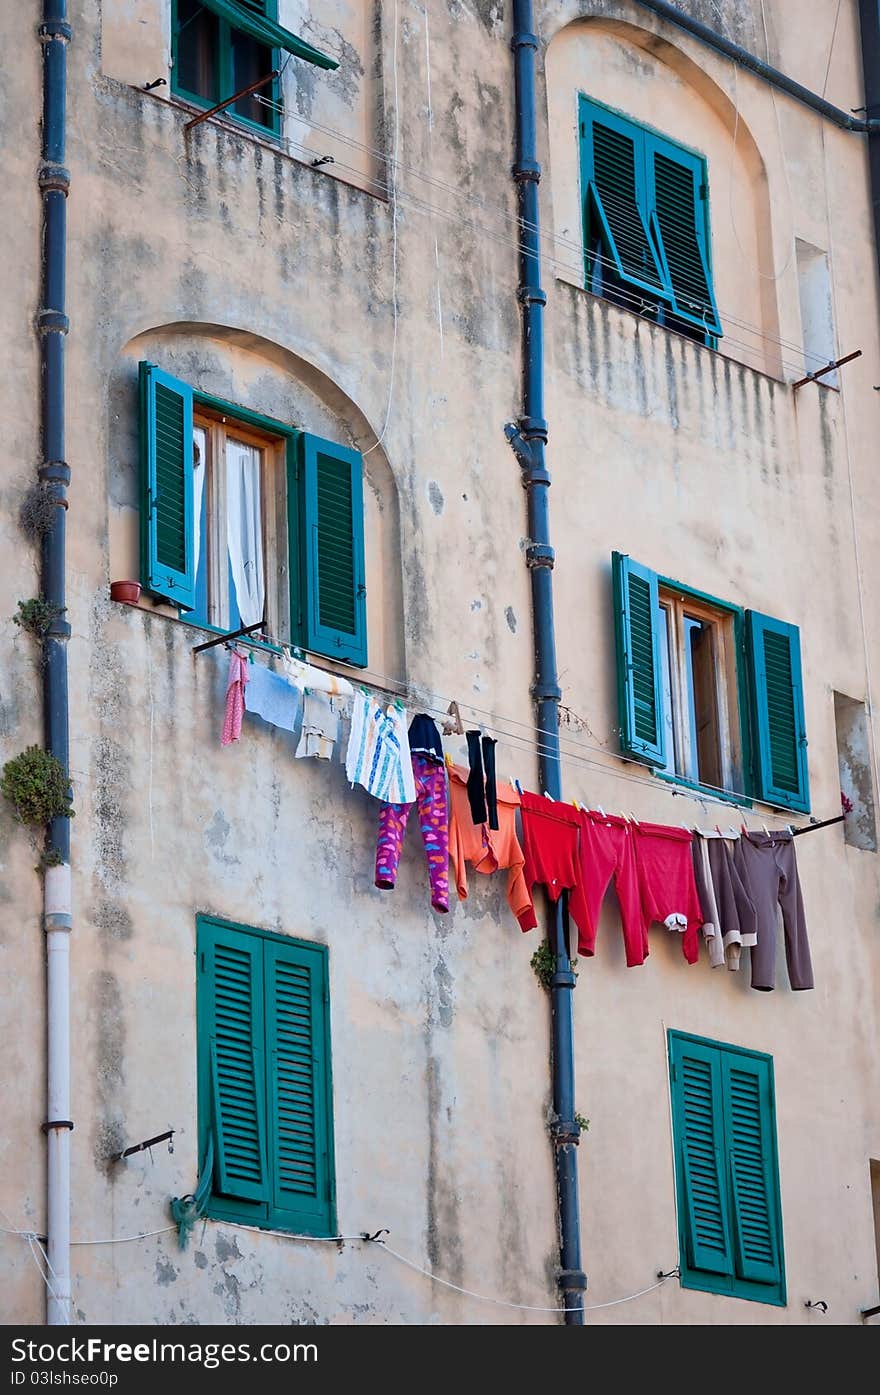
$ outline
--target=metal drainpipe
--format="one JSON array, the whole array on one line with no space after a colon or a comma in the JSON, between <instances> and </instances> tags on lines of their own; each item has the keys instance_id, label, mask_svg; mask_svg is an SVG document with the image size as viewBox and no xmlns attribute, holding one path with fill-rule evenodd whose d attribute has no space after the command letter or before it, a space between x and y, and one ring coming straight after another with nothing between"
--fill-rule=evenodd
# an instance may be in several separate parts
<instances>
[{"instance_id":1,"label":"metal drainpipe","mask_svg":"<svg viewBox=\"0 0 880 1395\"><path fill-rule=\"evenodd\" d=\"M880 3L876 0L860 0L859 4L864 95L866 114L870 117L871 113L880 110ZM871 120L869 133L868 148L875 242L879 264L880 260L880 124Z\"/></svg>"},{"instance_id":2,"label":"metal drainpipe","mask_svg":"<svg viewBox=\"0 0 880 1395\"><path fill-rule=\"evenodd\" d=\"M71 37L65 0L44 0L39 36L43 51L43 102L42 157L38 178L43 204L41 307L37 319L41 359L41 462L38 479L54 504L52 527L42 537L42 596L59 611L44 640L43 698L46 748L69 770L69 739L67 642L71 630L64 617L67 489L71 474L64 457L65 397L64 355L68 321L65 311L66 237L66 202L70 178L65 166L67 45ZM48 1145L47 1187L48 1325L62 1325L70 1322L70 1134L71 1130L69 1013L70 999L69 945L72 922L69 818L55 818L48 829L49 844L60 856L60 863L44 870L44 924L47 946L47 1122L43 1125Z\"/></svg>"},{"instance_id":3,"label":"metal drainpipe","mask_svg":"<svg viewBox=\"0 0 880 1395\"><path fill-rule=\"evenodd\" d=\"M665 0L634 0L658 16L682 29L766 82L796 99L841 128L856 132L880 132L880 121L870 118L870 103L867 110L868 120L862 120L835 106L769 64ZM861 9L876 8L860 1Z\"/></svg>"},{"instance_id":4,"label":"metal drainpipe","mask_svg":"<svg viewBox=\"0 0 880 1395\"><path fill-rule=\"evenodd\" d=\"M523 364L522 414L516 426L508 424L504 430L521 466L528 503L529 545L525 553L531 581L535 659L533 693L536 705L541 788L556 800L561 798L558 709L561 694L557 674L552 587L553 550L550 544L548 491L551 480L543 457L547 434L543 400L543 310L547 297L540 284L539 216L538 184L541 171L536 156L535 59L538 41L533 31L532 0L514 0L512 45L515 61L516 152L513 174L518 193L521 240L519 298L522 308ZM568 949L568 920L564 898L550 911L548 937L555 950L555 971L551 986L554 1141L561 1262L559 1285L567 1325L583 1325L583 1293L587 1282L581 1266L577 1157L580 1128L575 1121L572 993L575 985Z\"/></svg>"}]
</instances>

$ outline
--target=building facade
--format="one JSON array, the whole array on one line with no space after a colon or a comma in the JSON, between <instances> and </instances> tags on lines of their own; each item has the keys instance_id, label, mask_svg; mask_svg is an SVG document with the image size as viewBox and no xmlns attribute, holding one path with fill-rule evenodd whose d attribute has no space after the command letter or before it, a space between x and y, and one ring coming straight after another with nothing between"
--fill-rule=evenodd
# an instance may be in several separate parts
<instances>
[{"instance_id":1,"label":"building facade","mask_svg":"<svg viewBox=\"0 0 880 1395\"><path fill-rule=\"evenodd\" d=\"M281 642L381 697L494 736L499 776L539 792L528 528L521 470L503 432L522 412L512 4L485 0L250 0L202 6L189 0L73 0L68 6L67 89L66 557L72 822L70 831L71 1323L559 1323L549 997L530 966L547 924L524 936L507 906L505 874L469 876L469 896L435 912L414 817L393 892L373 885L379 803L347 781L340 759L296 759L299 734L246 716L240 742L221 744L230 653L198 645L261 620L268 644L240 642L255 664L279 669ZM609 892L573 995L581 1241L587 1323L857 1323L878 1302L880 883L875 822L880 544L876 475L880 319L867 135L842 126L637 0L535 0L550 515L564 799L644 824L773 832L851 814L795 842L815 987L776 943L774 992L753 990L747 952L738 973L682 956L682 937L654 923L647 962L628 968L618 903ZM2 279L9 437L2 474L0 760L43 742L41 648L11 617L40 591L41 339L41 5L5 6L2 125L9 197ZM62 884L5 799L0 808L0 968L5 1116L0 1142L4 1321L43 1322L48 1293L34 1248L46 1230L46 885ZM811 22L781 0L682 0L680 10L844 111L865 105L858 4L811 6ZM198 1192L184 1249L169 1203ZM140 580L136 605L110 598L111 582ZM195 117L262 79L251 93L194 126ZM466 765L465 735L450 733L445 751ZM124 1149L173 1130L173 1139L120 1159ZM806 384L798 381L859 349L862 355ZM290 51L265 20L310 46Z\"/></svg>"}]
</instances>

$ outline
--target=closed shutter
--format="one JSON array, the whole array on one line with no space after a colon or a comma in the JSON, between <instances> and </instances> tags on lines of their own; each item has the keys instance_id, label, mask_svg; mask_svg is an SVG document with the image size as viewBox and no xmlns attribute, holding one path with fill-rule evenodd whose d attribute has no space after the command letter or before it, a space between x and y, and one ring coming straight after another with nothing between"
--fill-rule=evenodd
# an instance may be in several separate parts
<instances>
[{"instance_id":1,"label":"closed shutter","mask_svg":"<svg viewBox=\"0 0 880 1395\"><path fill-rule=\"evenodd\" d=\"M658 581L655 573L635 562L627 555L614 552L612 556L613 597L618 679L618 697L621 750L634 758L661 769L665 767L665 734L663 718Z\"/></svg>"},{"instance_id":2,"label":"closed shutter","mask_svg":"<svg viewBox=\"0 0 880 1395\"><path fill-rule=\"evenodd\" d=\"M809 811L809 787L799 632L797 627L750 610L746 615L748 656L750 668L753 726L757 757L755 774L756 794L766 801L805 812Z\"/></svg>"},{"instance_id":3,"label":"closed shutter","mask_svg":"<svg viewBox=\"0 0 880 1395\"><path fill-rule=\"evenodd\" d=\"M265 951L269 1082L270 1156L272 1160L272 1209L277 1219L284 1212L305 1233L326 1234L334 1232L331 1157L332 1153L329 1060L327 1045L327 1000L326 953L320 948L266 941Z\"/></svg>"},{"instance_id":4,"label":"closed shutter","mask_svg":"<svg viewBox=\"0 0 880 1395\"><path fill-rule=\"evenodd\" d=\"M144 361L139 365L141 473L141 568L143 589L188 610L194 607L193 432L193 389Z\"/></svg>"},{"instance_id":5,"label":"closed shutter","mask_svg":"<svg viewBox=\"0 0 880 1395\"><path fill-rule=\"evenodd\" d=\"M673 1039L671 1054L674 1117L680 1202L684 1202L684 1232L689 1267L711 1273L727 1275L733 1271L727 1184L725 1173L720 1061L718 1052L694 1042Z\"/></svg>"},{"instance_id":6,"label":"closed shutter","mask_svg":"<svg viewBox=\"0 0 880 1395\"><path fill-rule=\"evenodd\" d=\"M588 263L594 258L597 239L602 243L599 254L612 264L619 279L665 299L669 298L668 282L658 261L648 228L643 159L642 133L639 127L582 99L580 109L583 192Z\"/></svg>"},{"instance_id":7,"label":"closed shutter","mask_svg":"<svg viewBox=\"0 0 880 1395\"><path fill-rule=\"evenodd\" d=\"M211 1122L215 1148L215 1190L224 1197L263 1203L270 1198L265 1111L265 1037L263 947L260 939L210 922L200 936L202 982L200 1008L200 1039L206 1044L209 1055Z\"/></svg>"},{"instance_id":8,"label":"closed shutter","mask_svg":"<svg viewBox=\"0 0 880 1395\"><path fill-rule=\"evenodd\" d=\"M705 167L701 159L676 150L666 142L648 135L646 139L649 171L652 185L652 206L662 250L672 289L676 315L716 336L722 333L712 290L709 270L704 191Z\"/></svg>"},{"instance_id":9,"label":"closed shutter","mask_svg":"<svg viewBox=\"0 0 880 1395\"><path fill-rule=\"evenodd\" d=\"M776 1222L776 1183L775 1150L772 1110L772 1087L768 1062L725 1054L722 1058L725 1122L733 1206L733 1228L736 1271L739 1277L759 1283L778 1284L780 1277L780 1261Z\"/></svg>"},{"instance_id":10,"label":"closed shutter","mask_svg":"<svg viewBox=\"0 0 880 1395\"><path fill-rule=\"evenodd\" d=\"M364 668L367 658L362 459L357 452L304 432L300 439L301 584L304 614L304 645L312 651Z\"/></svg>"}]
</instances>

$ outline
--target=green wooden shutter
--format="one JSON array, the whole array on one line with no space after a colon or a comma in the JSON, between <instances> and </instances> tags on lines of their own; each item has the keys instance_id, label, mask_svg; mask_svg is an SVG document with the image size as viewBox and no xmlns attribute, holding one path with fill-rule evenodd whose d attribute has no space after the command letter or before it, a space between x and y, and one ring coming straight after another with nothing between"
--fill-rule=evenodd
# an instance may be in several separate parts
<instances>
[{"instance_id":1,"label":"green wooden shutter","mask_svg":"<svg viewBox=\"0 0 880 1395\"><path fill-rule=\"evenodd\" d=\"M604 256L612 262L619 279L663 299L671 299L669 283L658 260L647 224L647 194L644 177L643 132L638 126L581 98L580 109L582 188L584 203L588 274L596 235L601 236Z\"/></svg>"},{"instance_id":2,"label":"green wooden shutter","mask_svg":"<svg viewBox=\"0 0 880 1395\"><path fill-rule=\"evenodd\" d=\"M144 589L185 609L194 608L193 439L193 389L147 362L139 363L141 472L141 570Z\"/></svg>"},{"instance_id":3,"label":"green wooden shutter","mask_svg":"<svg viewBox=\"0 0 880 1395\"><path fill-rule=\"evenodd\" d=\"M651 207L651 224L654 229L673 294L675 312L680 318L699 326L712 335L719 336L723 333L715 304L709 268L709 245L706 212L707 177L704 160L646 132L646 145Z\"/></svg>"},{"instance_id":4,"label":"green wooden shutter","mask_svg":"<svg viewBox=\"0 0 880 1395\"><path fill-rule=\"evenodd\" d=\"M655 573L635 562L627 555L614 552L612 556L613 597L618 677L618 700L622 751L645 763L662 768L666 764L661 669L658 580Z\"/></svg>"},{"instance_id":5,"label":"green wooden shutter","mask_svg":"<svg viewBox=\"0 0 880 1395\"><path fill-rule=\"evenodd\" d=\"M327 958L323 948L267 941L265 946L267 1031L269 1053L268 1102L272 1190L270 1219L286 1217L288 1225L313 1235L335 1233L332 1154L332 1109L329 1056Z\"/></svg>"},{"instance_id":6,"label":"green wooden shutter","mask_svg":"<svg viewBox=\"0 0 880 1395\"><path fill-rule=\"evenodd\" d=\"M312 651L365 668L367 655L362 459L357 452L304 432L300 438L301 564L305 646Z\"/></svg>"},{"instance_id":7,"label":"green wooden shutter","mask_svg":"<svg viewBox=\"0 0 880 1395\"><path fill-rule=\"evenodd\" d=\"M737 1276L754 1282L778 1285L781 1277L780 1247L777 1229L777 1216L779 1209L777 1169L775 1163L775 1136L770 1065L766 1060L722 1053L725 1126L733 1210L734 1250Z\"/></svg>"},{"instance_id":8,"label":"green wooden shutter","mask_svg":"<svg viewBox=\"0 0 880 1395\"><path fill-rule=\"evenodd\" d=\"M757 758L755 774L756 794L768 802L807 812L810 808L802 673L798 627L750 610L746 615L747 650L750 670L753 726Z\"/></svg>"},{"instance_id":9,"label":"green wooden shutter","mask_svg":"<svg viewBox=\"0 0 880 1395\"><path fill-rule=\"evenodd\" d=\"M270 1192L265 1111L266 1084L263 943L259 938L210 921L200 926L199 943L200 965L199 1034L202 1052L207 1054L207 1081L204 1069L200 1074L202 1088L208 1087L215 1152L215 1190L220 1196L253 1202L268 1202Z\"/></svg>"},{"instance_id":10,"label":"green wooden shutter","mask_svg":"<svg viewBox=\"0 0 880 1395\"><path fill-rule=\"evenodd\" d=\"M201 0L205 7L231 26L270 48L279 48L317 67L328 70L335 70L340 66L338 62L291 33L269 18L264 5L253 0Z\"/></svg>"},{"instance_id":11,"label":"green wooden shutter","mask_svg":"<svg viewBox=\"0 0 880 1395\"><path fill-rule=\"evenodd\" d=\"M721 1068L718 1051L692 1041L672 1037L670 1044L673 1111L679 1196L679 1212L688 1264L692 1268L714 1274L731 1275L733 1268L727 1185L725 1174Z\"/></svg>"}]
</instances>

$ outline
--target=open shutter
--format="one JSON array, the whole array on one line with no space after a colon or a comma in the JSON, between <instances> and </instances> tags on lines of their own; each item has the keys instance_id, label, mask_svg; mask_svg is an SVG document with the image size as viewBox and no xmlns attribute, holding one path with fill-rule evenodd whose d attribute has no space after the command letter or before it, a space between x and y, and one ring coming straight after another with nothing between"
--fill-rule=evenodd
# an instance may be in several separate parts
<instances>
[{"instance_id":1,"label":"open shutter","mask_svg":"<svg viewBox=\"0 0 880 1395\"><path fill-rule=\"evenodd\" d=\"M652 221L673 293L675 314L716 336L723 333L715 304L709 269L707 226L705 210L706 173L703 161L680 151L647 132L648 171L651 184Z\"/></svg>"},{"instance_id":2,"label":"open shutter","mask_svg":"<svg viewBox=\"0 0 880 1395\"><path fill-rule=\"evenodd\" d=\"M670 1043L673 1113L679 1194L680 1222L690 1268L722 1275L732 1275L733 1267L724 1156L721 1063L717 1051L694 1042L673 1038Z\"/></svg>"},{"instance_id":3,"label":"open shutter","mask_svg":"<svg viewBox=\"0 0 880 1395\"><path fill-rule=\"evenodd\" d=\"M725 1127L733 1204L733 1229L736 1272L740 1278L766 1284L780 1284L781 1271L778 1218L779 1210L777 1174L775 1160L775 1136L770 1069L768 1061L724 1053L722 1061Z\"/></svg>"},{"instance_id":4,"label":"open shutter","mask_svg":"<svg viewBox=\"0 0 880 1395\"><path fill-rule=\"evenodd\" d=\"M327 1235L335 1231L332 1185L332 1137L327 1000L327 961L323 949L266 941L266 996L269 1055L269 1084L270 1156L272 1160L272 1211L284 1214L306 1233Z\"/></svg>"},{"instance_id":5,"label":"open shutter","mask_svg":"<svg viewBox=\"0 0 880 1395\"><path fill-rule=\"evenodd\" d=\"M805 812L809 811L809 789L799 633L797 627L750 610L746 616L747 646L751 677L752 711L756 752L756 794L766 801Z\"/></svg>"},{"instance_id":6,"label":"open shutter","mask_svg":"<svg viewBox=\"0 0 880 1395\"><path fill-rule=\"evenodd\" d=\"M300 476L302 535L301 552L305 647L315 652L364 668L367 662L365 561L364 557L362 463L360 453L304 432L300 438Z\"/></svg>"},{"instance_id":7,"label":"open shutter","mask_svg":"<svg viewBox=\"0 0 880 1395\"><path fill-rule=\"evenodd\" d=\"M141 568L143 589L185 609L194 608L193 431L193 389L145 361L139 364L141 472Z\"/></svg>"},{"instance_id":8,"label":"open shutter","mask_svg":"<svg viewBox=\"0 0 880 1395\"><path fill-rule=\"evenodd\" d=\"M585 236L589 267L597 238L602 239L601 255L611 262L619 279L649 292L656 298L670 299L669 286L653 246L646 218L646 196L643 160L643 133L640 128L582 99L580 109L583 196L585 201Z\"/></svg>"},{"instance_id":9,"label":"open shutter","mask_svg":"<svg viewBox=\"0 0 880 1395\"><path fill-rule=\"evenodd\" d=\"M254 1202L269 1201L265 1104L266 1078L263 955L262 940L213 923L204 927L199 941L205 990L200 1011L200 1038L206 1042L209 1056L211 1119L215 1148L215 1192L221 1196Z\"/></svg>"},{"instance_id":10,"label":"open shutter","mask_svg":"<svg viewBox=\"0 0 880 1395\"><path fill-rule=\"evenodd\" d=\"M338 62L282 27L266 14L266 8L261 0L201 0L202 4L232 27L270 48L279 48L322 69L335 70L340 66Z\"/></svg>"},{"instance_id":11,"label":"open shutter","mask_svg":"<svg viewBox=\"0 0 880 1395\"><path fill-rule=\"evenodd\" d=\"M643 762L662 769L665 765L665 736L663 716L658 581L655 573L635 562L627 555L613 552L612 560L614 619L617 654L619 711L622 751Z\"/></svg>"}]
</instances>

